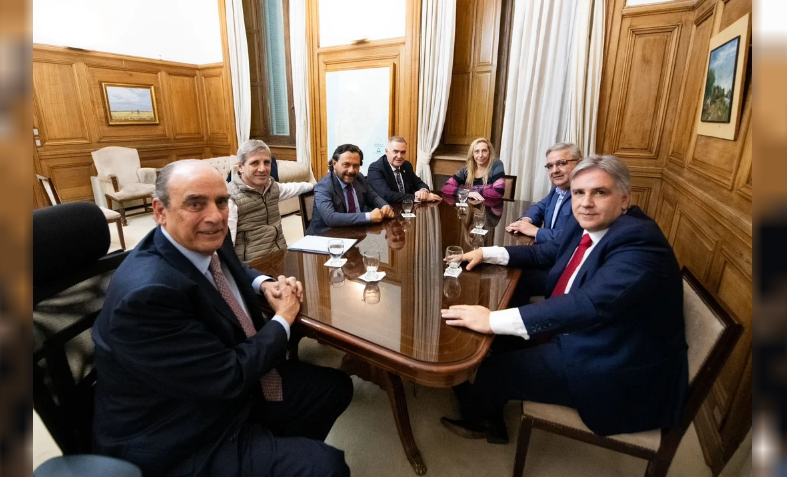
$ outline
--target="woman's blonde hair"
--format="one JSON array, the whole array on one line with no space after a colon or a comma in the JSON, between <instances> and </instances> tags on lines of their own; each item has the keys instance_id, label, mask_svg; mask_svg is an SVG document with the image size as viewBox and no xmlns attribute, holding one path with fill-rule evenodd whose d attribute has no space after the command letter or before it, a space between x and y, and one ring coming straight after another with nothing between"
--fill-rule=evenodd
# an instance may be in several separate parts
<instances>
[{"instance_id":1,"label":"woman's blonde hair","mask_svg":"<svg viewBox=\"0 0 787 477\"><path fill-rule=\"evenodd\" d=\"M489 150L489 160L486 171L482 178L484 186L487 186L488 177L492 164L496 159L494 146L492 145L490 141L485 138L478 138L472 142L467 153L466 166L467 172L466 185L471 187L475 178L476 167L476 163L473 156L473 153L476 147L480 143L485 143Z\"/></svg>"}]
</instances>

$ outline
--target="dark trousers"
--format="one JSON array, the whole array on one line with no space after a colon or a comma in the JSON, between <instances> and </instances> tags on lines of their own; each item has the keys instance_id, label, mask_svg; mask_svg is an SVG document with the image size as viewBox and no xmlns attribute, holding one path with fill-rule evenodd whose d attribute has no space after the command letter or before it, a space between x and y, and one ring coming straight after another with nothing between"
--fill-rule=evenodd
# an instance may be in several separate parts
<instances>
[{"instance_id":1,"label":"dark trousers","mask_svg":"<svg viewBox=\"0 0 787 477\"><path fill-rule=\"evenodd\" d=\"M454 388L460 407L463 419L474 421L487 421L500 424L503 420L503 409L508 400L525 400L567 406L571 406L568 384L562 364L559 345L552 341L541 344L533 345L527 340L512 336L496 336L492 351L480 366L474 383L465 382Z\"/></svg>"},{"instance_id":2,"label":"dark trousers","mask_svg":"<svg viewBox=\"0 0 787 477\"><path fill-rule=\"evenodd\" d=\"M350 471L344 460L344 452L327 445L323 441L336 420L348 406L352 398L353 388L351 378L341 371L300 362L286 361L277 366L283 385L283 402L261 402L252 409L248 424L241 429L234 441L230 439L219 451L213 461L211 475L225 475L226 469L221 468L226 459L233 459L240 462L240 475L246 477L269 476L350 476ZM270 433L273 437L271 445Z\"/></svg>"}]
</instances>

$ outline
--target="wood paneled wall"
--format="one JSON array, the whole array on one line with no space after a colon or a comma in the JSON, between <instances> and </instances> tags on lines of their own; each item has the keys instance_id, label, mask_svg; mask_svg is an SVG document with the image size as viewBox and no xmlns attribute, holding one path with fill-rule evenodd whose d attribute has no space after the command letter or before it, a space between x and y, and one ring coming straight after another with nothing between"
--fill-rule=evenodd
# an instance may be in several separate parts
<instances>
[{"instance_id":1,"label":"wood paneled wall","mask_svg":"<svg viewBox=\"0 0 787 477\"><path fill-rule=\"evenodd\" d=\"M225 71L222 64L200 66L36 44L33 49L34 126L37 130L40 143L33 158L35 173L51 176L63 201L93 201L90 176L95 174L91 152L107 146L124 146L138 149L143 167L160 167L177 159L214 157L231 154L235 133L234 125L228 112L232 112L232 99L227 95ZM107 122L102 95L101 81L150 85L154 87L160 124L144 125L110 126ZM45 204L39 194L34 192L37 208Z\"/></svg>"},{"instance_id":2,"label":"wood paneled wall","mask_svg":"<svg viewBox=\"0 0 787 477\"><path fill-rule=\"evenodd\" d=\"M655 218L670 241L681 264L687 266L745 327L745 332L695 422L707 461L715 472L719 472L751 427L752 232L752 127L751 74L746 75L743 110L736 140L732 141L697 135L698 111L704 83L711 37L753 9L751 0L692 0L624 8L624 0L609 0L610 26L607 36L597 138L598 150L623 158L632 169L634 186L633 199Z\"/></svg>"},{"instance_id":3,"label":"wood paneled wall","mask_svg":"<svg viewBox=\"0 0 787 477\"><path fill-rule=\"evenodd\" d=\"M325 87L326 72L331 71L388 66L393 67L393 134L404 137L410 146L408 160L414 163L416 158L418 115L419 41L420 36L421 0L406 0L404 37L365 42L358 44L324 47L319 47L319 2L307 2L307 43L309 50L309 76L312 153L312 169L318 179L327 173L327 160L330 153L327 149L327 121ZM366 158L371 162L377 158Z\"/></svg>"},{"instance_id":4,"label":"wood paneled wall","mask_svg":"<svg viewBox=\"0 0 787 477\"><path fill-rule=\"evenodd\" d=\"M448 145L470 145L474 139L481 137L490 138L492 129L492 117L495 92L498 57L498 43L501 19L502 0L457 0L456 11L456 28L453 67L450 92L443 138L443 142Z\"/></svg>"}]
</instances>

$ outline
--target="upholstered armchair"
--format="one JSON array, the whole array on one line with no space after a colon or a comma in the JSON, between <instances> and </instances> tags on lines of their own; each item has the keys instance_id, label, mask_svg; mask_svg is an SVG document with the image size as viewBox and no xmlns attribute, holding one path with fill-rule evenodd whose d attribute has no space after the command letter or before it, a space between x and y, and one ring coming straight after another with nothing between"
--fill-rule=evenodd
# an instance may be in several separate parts
<instances>
[{"instance_id":1,"label":"upholstered armchair","mask_svg":"<svg viewBox=\"0 0 787 477\"><path fill-rule=\"evenodd\" d=\"M152 198L155 188L156 168L142 168L137 150L132 148L117 147L111 146L92 152L93 161L104 193L106 197L108 208L113 209L113 200L120 205L121 224L127 225L125 204L130 201L142 200L146 212L150 210L148 199Z\"/></svg>"}]
</instances>

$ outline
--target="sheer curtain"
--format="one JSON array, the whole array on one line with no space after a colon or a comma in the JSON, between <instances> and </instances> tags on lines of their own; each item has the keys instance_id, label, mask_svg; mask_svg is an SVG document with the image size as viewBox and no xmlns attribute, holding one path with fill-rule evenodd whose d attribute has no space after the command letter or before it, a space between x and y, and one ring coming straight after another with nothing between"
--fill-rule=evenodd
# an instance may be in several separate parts
<instances>
[{"instance_id":1,"label":"sheer curtain","mask_svg":"<svg viewBox=\"0 0 787 477\"><path fill-rule=\"evenodd\" d=\"M311 182L315 180L312 168L311 155L311 142L309 108L308 64L306 30L306 0L289 0L290 34L290 50L292 70L292 84L295 115L296 149L297 162L309 168Z\"/></svg>"},{"instance_id":2,"label":"sheer curtain","mask_svg":"<svg viewBox=\"0 0 787 477\"><path fill-rule=\"evenodd\" d=\"M432 176L430 166L432 154L439 143L445 120L452 73L455 33L456 11L456 0L423 0L422 9L421 41L420 52L418 135L416 174L430 187L432 187Z\"/></svg>"},{"instance_id":3,"label":"sheer curtain","mask_svg":"<svg viewBox=\"0 0 787 477\"><path fill-rule=\"evenodd\" d=\"M551 186L544 168L544 152L556 142L575 140L587 151L593 148L601 64L603 52L603 0L531 0L515 4L506 102L500 151L500 156L509 174L518 175L517 200L541 200L548 192Z\"/></svg>"},{"instance_id":4,"label":"sheer curtain","mask_svg":"<svg viewBox=\"0 0 787 477\"><path fill-rule=\"evenodd\" d=\"M249 59L242 3L241 0L225 0L227 33L230 63L237 140L239 145L249 139L251 120L251 96Z\"/></svg>"}]
</instances>

